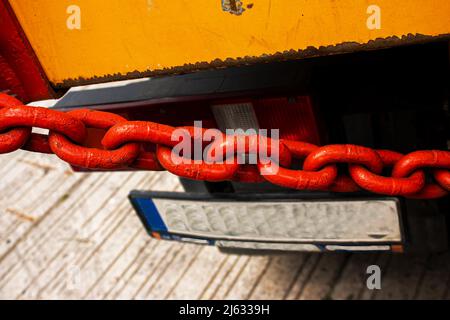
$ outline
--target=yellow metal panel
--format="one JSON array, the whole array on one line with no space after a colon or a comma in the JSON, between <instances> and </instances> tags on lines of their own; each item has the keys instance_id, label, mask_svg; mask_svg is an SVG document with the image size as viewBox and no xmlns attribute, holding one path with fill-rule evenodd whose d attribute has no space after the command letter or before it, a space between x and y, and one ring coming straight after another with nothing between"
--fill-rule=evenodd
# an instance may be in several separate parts
<instances>
[{"instance_id":1,"label":"yellow metal panel","mask_svg":"<svg viewBox=\"0 0 450 320\"><path fill-rule=\"evenodd\" d=\"M167 72L172 68L201 62L219 66L227 59L233 64L239 58L268 57L291 50L298 52L310 47L332 46L349 42L363 44L378 38L424 35L429 36L441 36L450 33L450 0L254 0L242 1L245 11L238 15L224 11L221 0L21 0L10 0L11 5L47 74L52 83L69 85L75 81L84 82L95 77L115 78L138 76L158 71ZM285 53L285 58L294 57L296 53ZM375 17L378 8L381 14Z\"/></svg>"}]
</instances>

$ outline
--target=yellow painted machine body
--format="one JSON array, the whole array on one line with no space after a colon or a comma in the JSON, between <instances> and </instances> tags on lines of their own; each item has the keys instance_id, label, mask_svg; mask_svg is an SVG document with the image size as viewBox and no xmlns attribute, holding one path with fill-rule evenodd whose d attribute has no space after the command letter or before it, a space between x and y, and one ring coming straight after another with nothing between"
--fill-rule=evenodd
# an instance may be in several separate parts
<instances>
[{"instance_id":1,"label":"yellow painted machine body","mask_svg":"<svg viewBox=\"0 0 450 320\"><path fill-rule=\"evenodd\" d=\"M157 74L167 74L265 61L294 59L328 54L380 48L409 43L421 42L450 37L450 0L241 0L45 0L10 0L11 5L49 80L55 87L67 87L80 84L108 81L114 79L134 78Z\"/></svg>"}]
</instances>

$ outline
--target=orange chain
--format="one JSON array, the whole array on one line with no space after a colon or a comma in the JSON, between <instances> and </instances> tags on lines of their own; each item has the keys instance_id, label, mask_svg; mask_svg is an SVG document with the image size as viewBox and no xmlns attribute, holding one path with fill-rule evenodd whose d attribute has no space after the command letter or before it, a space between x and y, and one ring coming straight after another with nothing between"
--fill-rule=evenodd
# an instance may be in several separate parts
<instances>
[{"instance_id":1,"label":"orange chain","mask_svg":"<svg viewBox=\"0 0 450 320\"><path fill-rule=\"evenodd\" d=\"M21 148L29 151L53 154L72 165L80 168L111 170L129 168L158 171L165 170L182 177L199 180L214 181L224 181L257 182L268 181L279 186L301 190L314 190L349 193L363 190L379 194L420 199L432 199L447 196L450 190L450 152L437 150L416 151L405 155L387 150L378 150L356 145L329 145L320 147L306 142L286 140L279 140L279 165L272 166L259 160L257 165L239 164L235 161L226 161L222 163L211 162L178 163L172 149L179 141L172 141L172 133L179 128L147 121L129 121L116 114L88 109L79 109L65 113L47 108L26 106L16 99L5 94L0 95L0 153L9 153ZM88 128L95 128L107 130L102 140L103 149L84 146ZM217 147L227 150L227 146L236 144L237 136L226 135L221 133L223 138ZM302 170L289 169L292 159L304 160ZM246 143L245 154L258 154L257 146ZM258 142L270 146L270 139L262 136L245 137L247 139L256 138ZM48 136L31 132L33 127L38 128L49 129ZM338 173L337 163L348 164L348 173ZM380 176L385 168L392 168L390 176ZM431 175L427 180L425 169L431 169ZM225 157L238 157L237 152L233 152ZM192 134L194 127L182 127ZM147 151L149 145L153 145L155 151Z\"/></svg>"}]
</instances>

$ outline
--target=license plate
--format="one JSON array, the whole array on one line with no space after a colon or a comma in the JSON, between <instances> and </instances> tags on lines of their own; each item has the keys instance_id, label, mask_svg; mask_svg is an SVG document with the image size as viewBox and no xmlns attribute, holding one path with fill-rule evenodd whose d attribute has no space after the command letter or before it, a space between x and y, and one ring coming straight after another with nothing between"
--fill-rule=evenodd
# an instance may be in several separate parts
<instances>
[{"instance_id":1,"label":"license plate","mask_svg":"<svg viewBox=\"0 0 450 320\"><path fill-rule=\"evenodd\" d=\"M139 192L131 192L130 199L150 235L156 238L214 245L225 248L285 251L335 251L339 250L358 251L384 251L399 247L403 242L403 236L399 202L395 198L337 200L333 199L327 200L289 199L278 196L260 195L217 196L179 193Z\"/></svg>"}]
</instances>

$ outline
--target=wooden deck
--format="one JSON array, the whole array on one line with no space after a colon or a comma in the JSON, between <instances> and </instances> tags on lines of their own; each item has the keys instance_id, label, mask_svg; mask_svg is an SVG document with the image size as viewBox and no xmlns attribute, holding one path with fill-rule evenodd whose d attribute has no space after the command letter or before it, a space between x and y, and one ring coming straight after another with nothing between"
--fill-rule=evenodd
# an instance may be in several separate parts
<instances>
[{"instance_id":1,"label":"wooden deck","mask_svg":"<svg viewBox=\"0 0 450 320\"><path fill-rule=\"evenodd\" d=\"M239 256L222 254L213 247L199 246L154 240L148 237L126 197L130 189L182 190L175 176L165 173L136 172L77 174L71 172L69 167L54 157L20 152L0 156L0 299L73 299L78 298L115 299L310 299L449 298L450 255L409 257L401 255L373 254L303 254L272 256ZM366 267L371 264L378 264L382 269L382 290L372 292L366 288Z\"/></svg>"}]
</instances>

